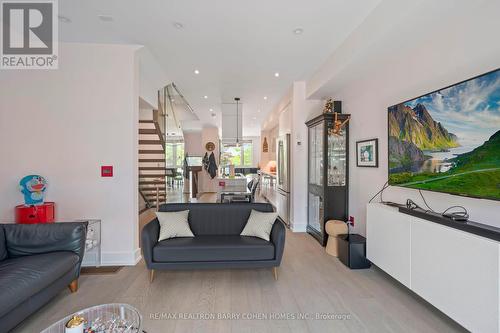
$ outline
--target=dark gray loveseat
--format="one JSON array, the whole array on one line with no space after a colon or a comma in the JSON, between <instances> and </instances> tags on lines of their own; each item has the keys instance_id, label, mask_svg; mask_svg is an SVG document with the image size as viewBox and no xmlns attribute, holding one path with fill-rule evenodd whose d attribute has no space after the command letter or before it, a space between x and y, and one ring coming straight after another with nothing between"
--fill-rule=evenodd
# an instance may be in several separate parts
<instances>
[{"instance_id":1,"label":"dark gray loveseat","mask_svg":"<svg viewBox=\"0 0 500 333\"><path fill-rule=\"evenodd\" d=\"M174 238L158 242L160 225L157 219L152 220L142 229L142 246L143 254L152 282L155 269L194 269L217 268L240 268L273 267L275 278L278 278L276 269L280 264L284 250L285 236L285 226L278 218L274 223L269 242L259 238L240 235L247 221L252 209L264 212L272 212L273 208L270 204L262 203L220 204L210 203L179 203L160 205L160 211L176 211L189 210L188 221L191 229L195 237Z\"/></svg>"},{"instance_id":2,"label":"dark gray loveseat","mask_svg":"<svg viewBox=\"0 0 500 333\"><path fill-rule=\"evenodd\" d=\"M6 332L10 330L31 314L37 310L68 285L73 293L77 290L77 281L84 252L87 226L87 222L40 224L33 225L25 224L0 224L0 332Z\"/></svg>"}]
</instances>

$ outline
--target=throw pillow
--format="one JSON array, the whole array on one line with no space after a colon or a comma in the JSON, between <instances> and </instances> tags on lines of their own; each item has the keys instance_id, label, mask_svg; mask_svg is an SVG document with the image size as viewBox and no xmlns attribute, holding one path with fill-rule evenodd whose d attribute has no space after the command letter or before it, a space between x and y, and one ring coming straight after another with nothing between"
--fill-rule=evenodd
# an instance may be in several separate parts
<instances>
[{"instance_id":1,"label":"throw pillow","mask_svg":"<svg viewBox=\"0 0 500 333\"><path fill-rule=\"evenodd\" d=\"M252 236L264 239L264 240L269 241L270 239L270 234L275 221L278 216L278 212L263 212L252 210L246 225L240 235L245 236Z\"/></svg>"},{"instance_id":2,"label":"throw pillow","mask_svg":"<svg viewBox=\"0 0 500 333\"><path fill-rule=\"evenodd\" d=\"M185 211L169 212L156 212L156 215L159 221L160 227L159 237L158 241L160 241L171 238L182 237L195 237L191 230L188 223L188 216L189 210L183 210Z\"/></svg>"}]
</instances>

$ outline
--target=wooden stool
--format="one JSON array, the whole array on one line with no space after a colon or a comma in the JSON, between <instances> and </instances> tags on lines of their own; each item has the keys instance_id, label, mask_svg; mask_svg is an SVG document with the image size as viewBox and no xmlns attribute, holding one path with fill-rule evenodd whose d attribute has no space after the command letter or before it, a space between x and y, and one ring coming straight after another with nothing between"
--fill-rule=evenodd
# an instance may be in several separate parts
<instances>
[{"instance_id":1,"label":"wooden stool","mask_svg":"<svg viewBox=\"0 0 500 333\"><path fill-rule=\"evenodd\" d=\"M328 220L325 226L326 233L329 235L326 247L326 252L331 255L337 257L338 255L338 241L337 236L343 234L348 234L348 228L347 224L343 221L335 220Z\"/></svg>"}]
</instances>

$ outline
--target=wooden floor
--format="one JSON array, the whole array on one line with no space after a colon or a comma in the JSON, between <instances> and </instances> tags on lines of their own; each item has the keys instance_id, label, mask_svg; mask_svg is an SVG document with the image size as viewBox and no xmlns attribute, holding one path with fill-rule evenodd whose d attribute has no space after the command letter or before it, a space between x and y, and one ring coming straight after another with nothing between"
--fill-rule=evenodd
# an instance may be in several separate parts
<instances>
[{"instance_id":1,"label":"wooden floor","mask_svg":"<svg viewBox=\"0 0 500 333\"><path fill-rule=\"evenodd\" d=\"M55 321L82 308L104 303L123 302L135 306L143 315L143 328L147 333L184 332L273 332L406 332L460 332L464 330L376 268L354 271L347 268L335 258L328 256L315 240L307 234L287 232L284 258L280 268L278 281L274 280L271 269L198 270L194 271L158 271L154 281L151 285L143 261L134 267L125 267L115 274L105 275L85 275L80 278L78 292L74 295L65 289L52 301L17 328L14 332L38 332ZM240 319L206 320L182 319L178 316L220 316L229 314L240 315ZM245 319L250 316L274 316L276 319ZM305 319L284 318L298 315L309 316ZM316 319L318 313L328 318Z\"/></svg>"}]
</instances>

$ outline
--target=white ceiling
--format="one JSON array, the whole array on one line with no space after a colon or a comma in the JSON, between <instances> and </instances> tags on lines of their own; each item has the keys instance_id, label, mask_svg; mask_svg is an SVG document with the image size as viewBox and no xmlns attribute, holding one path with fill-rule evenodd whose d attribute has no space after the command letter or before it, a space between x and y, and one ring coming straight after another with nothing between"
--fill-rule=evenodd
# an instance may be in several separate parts
<instances>
[{"instance_id":1,"label":"white ceiling","mask_svg":"<svg viewBox=\"0 0 500 333\"><path fill-rule=\"evenodd\" d=\"M202 123L220 125L220 110L222 102L231 102L235 96L239 96L244 104L244 135L260 135L260 125L267 115L294 81L307 79L367 16L381 0L354 1L350 0L275 0L271 1L257 0L252 1L224 0L205 1L187 0L85 0L59 0L59 14L71 19L70 23L60 22L60 37L62 41L106 43L129 43L145 45L157 59L169 77L175 82L196 112ZM104 22L97 17L102 14L112 16L112 22ZM297 36L293 31L297 28L303 29L303 33ZM184 27L179 29L174 26L175 21L181 23ZM216 114L214 119L208 109L213 109ZM277 79L274 75L275 71L281 73ZM199 70L199 75L194 74L195 69Z\"/></svg>"}]
</instances>

